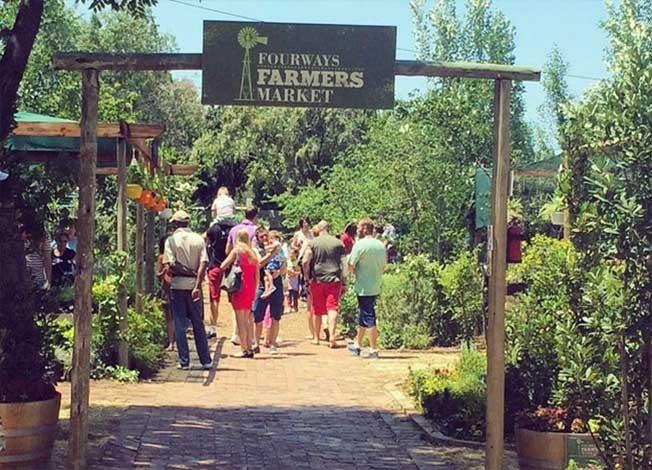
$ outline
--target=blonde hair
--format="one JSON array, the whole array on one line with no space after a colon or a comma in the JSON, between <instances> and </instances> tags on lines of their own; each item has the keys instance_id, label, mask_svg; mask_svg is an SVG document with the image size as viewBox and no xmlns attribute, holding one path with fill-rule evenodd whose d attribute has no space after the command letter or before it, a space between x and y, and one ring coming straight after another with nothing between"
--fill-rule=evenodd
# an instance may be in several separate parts
<instances>
[{"instance_id":1,"label":"blonde hair","mask_svg":"<svg viewBox=\"0 0 652 470\"><path fill-rule=\"evenodd\" d=\"M272 230L268 232L269 239L270 237L279 241L282 241L282 237L283 238L280 232L276 230Z\"/></svg>"},{"instance_id":2,"label":"blonde hair","mask_svg":"<svg viewBox=\"0 0 652 470\"><path fill-rule=\"evenodd\" d=\"M236 248L240 251L246 253L250 259L254 260L258 260L258 256L253 249L251 245L251 241L250 237L248 233L245 229L240 229L236 234Z\"/></svg>"},{"instance_id":3,"label":"blonde hair","mask_svg":"<svg viewBox=\"0 0 652 470\"><path fill-rule=\"evenodd\" d=\"M217 196L225 195L227 196L231 194L226 186L222 186L218 188L217 192Z\"/></svg>"}]
</instances>

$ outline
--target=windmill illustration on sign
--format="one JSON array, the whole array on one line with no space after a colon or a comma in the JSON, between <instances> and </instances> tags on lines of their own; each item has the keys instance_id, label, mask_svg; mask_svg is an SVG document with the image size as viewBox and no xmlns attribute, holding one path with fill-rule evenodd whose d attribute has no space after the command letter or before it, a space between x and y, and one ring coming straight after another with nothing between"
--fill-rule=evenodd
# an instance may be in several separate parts
<instances>
[{"instance_id":1,"label":"windmill illustration on sign","mask_svg":"<svg viewBox=\"0 0 652 470\"><path fill-rule=\"evenodd\" d=\"M244 49L241 83L239 98L241 100L254 100L251 75L251 69L250 50L258 44L262 44L267 45L268 41L267 37L263 37L259 35L255 28L251 27L245 27L239 31L237 38L238 42Z\"/></svg>"}]
</instances>

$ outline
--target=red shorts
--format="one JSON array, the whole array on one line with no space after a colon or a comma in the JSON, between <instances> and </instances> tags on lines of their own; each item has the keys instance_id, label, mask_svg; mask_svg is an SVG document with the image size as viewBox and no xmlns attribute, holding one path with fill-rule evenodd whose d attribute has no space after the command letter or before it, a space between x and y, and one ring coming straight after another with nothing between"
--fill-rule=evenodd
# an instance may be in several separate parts
<instances>
[{"instance_id":1,"label":"red shorts","mask_svg":"<svg viewBox=\"0 0 652 470\"><path fill-rule=\"evenodd\" d=\"M221 291L221 286L223 275L223 273L219 266L211 268L207 271L207 276L209 288L210 301L220 301Z\"/></svg>"},{"instance_id":2,"label":"red shorts","mask_svg":"<svg viewBox=\"0 0 652 470\"><path fill-rule=\"evenodd\" d=\"M340 299L342 292L342 283L338 280L337 282L327 283L312 282L310 285L310 289L312 308L312 312L314 315L321 316L326 315L330 311L339 311Z\"/></svg>"}]
</instances>

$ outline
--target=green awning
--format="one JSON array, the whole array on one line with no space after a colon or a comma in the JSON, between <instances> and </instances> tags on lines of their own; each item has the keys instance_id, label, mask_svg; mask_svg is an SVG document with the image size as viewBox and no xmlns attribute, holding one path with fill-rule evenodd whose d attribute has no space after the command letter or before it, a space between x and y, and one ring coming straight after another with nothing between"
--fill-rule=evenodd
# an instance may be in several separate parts
<instances>
[{"instance_id":1,"label":"green awning","mask_svg":"<svg viewBox=\"0 0 652 470\"><path fill-rule=\"evenodd\" d=\"M80 139L75 137L33 136L10 136L7 141L5 147L12 152L20 152L44 155L50 157L55 157L61 152L78 154L80 146ZM110 167L115 166L116 144L116 139L112 138L98 138L98 167ZM17 122L71 123L76 121L53 116L21 111L16 114L15 118ZM127 155L132 155L128 150Z\"/></svg>"}]
</instances>

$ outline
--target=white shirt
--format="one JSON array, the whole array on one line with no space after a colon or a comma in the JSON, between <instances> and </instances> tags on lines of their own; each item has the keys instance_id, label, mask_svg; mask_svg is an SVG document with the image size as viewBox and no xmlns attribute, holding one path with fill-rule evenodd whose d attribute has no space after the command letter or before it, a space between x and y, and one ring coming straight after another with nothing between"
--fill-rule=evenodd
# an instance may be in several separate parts
<instances>
[{"instance_id":1,"label":"white shirt","mask_svg":"<svg viewBox=\"0 0 652 470\"><path fill-rule=\"evenodd\" d=\"M189 269L197 272L203 262L208 263L208 255L203 237L187 228L179 228L167 239L165 245L163 263L173 265L176 261ZM170 285L171 289L186 290L190 290L194 289L197 278L173 275L172 280Z\"/></svg>"}]
</instances>

